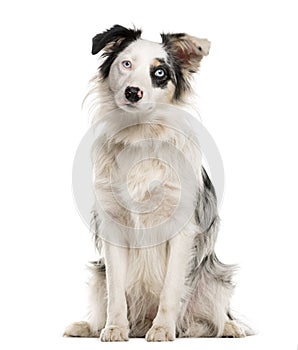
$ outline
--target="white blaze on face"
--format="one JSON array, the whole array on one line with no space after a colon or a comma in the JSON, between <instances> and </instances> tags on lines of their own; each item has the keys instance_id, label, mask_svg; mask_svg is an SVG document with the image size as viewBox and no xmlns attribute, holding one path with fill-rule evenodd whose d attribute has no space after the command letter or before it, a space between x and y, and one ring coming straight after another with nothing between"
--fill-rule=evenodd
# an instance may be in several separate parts
<instances>
[{"instance_id":1,"label":"white blaze on face","mask_svg":"<svg viewBox=\"0 0 298 350\"><path fill-rule=\"evenodd\" d=\"M108 76L110 88L114 94L114 98L118 107L132 112L137 111L144 111L153 109L156 103L169 103L174 93L174 86L170 80L163 88L155 86L152 82L152 67L157 67L159 63L158 59L166 61L167 57L166 52L161 44L141 39L139 39L131 44L124 50L120 53L111 66L109 77ZM136 96L140 99L133 103L128 100L125 92L128 87L136 88Z\"/></svg>"}]
</instances>

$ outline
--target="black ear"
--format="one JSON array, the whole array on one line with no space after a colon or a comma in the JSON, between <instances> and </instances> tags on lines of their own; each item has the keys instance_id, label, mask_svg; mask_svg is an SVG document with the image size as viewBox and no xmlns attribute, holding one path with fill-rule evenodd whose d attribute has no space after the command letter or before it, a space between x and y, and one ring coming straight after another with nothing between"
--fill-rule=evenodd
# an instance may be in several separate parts
<instances>
[{"instance_id":1,"label":"black ear","mask_svg":"<svg viewBox=\"0 0 298 350\"><path fill-rule=\"evenodd\" d=\"M114 26L102 33L95 36L92 41L92 54L94 55L98 53L105 48L105 51L112 51L121 46L125 41L126 45L125 46L131 42L140 38L141 34L141 30L133 29L128 29L120 25L114 25Z\"/></svg>"}]
</instances>

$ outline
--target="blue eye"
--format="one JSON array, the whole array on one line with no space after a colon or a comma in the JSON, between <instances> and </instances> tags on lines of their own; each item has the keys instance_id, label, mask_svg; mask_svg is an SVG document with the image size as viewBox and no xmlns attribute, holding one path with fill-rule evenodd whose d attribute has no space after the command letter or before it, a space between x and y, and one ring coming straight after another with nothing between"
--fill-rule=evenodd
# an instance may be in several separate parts
<instances>
[{"instance_id":1,"label":"blue eye","mask_svg":"<svg viewBox=\"0 0 298 350\"><path fill-rule=\"evenodd\" d=\"M123 60L125 61L122 61L122 66L127 69L128 69L132 68L132 64L131 61L127 60Z\"/></svg>"},{"instance_id":2,"label":"blue eye","mask_svg":"<svg viewBox=\"0 0 298 350\"><path fill-rule=\"evenodd\" d=\"M160 78L164 77L166 73L165 73L164 69L158 68L160 69L157 69L154 73L155 76L159 78Z\"/></svg>"}]
</instances>

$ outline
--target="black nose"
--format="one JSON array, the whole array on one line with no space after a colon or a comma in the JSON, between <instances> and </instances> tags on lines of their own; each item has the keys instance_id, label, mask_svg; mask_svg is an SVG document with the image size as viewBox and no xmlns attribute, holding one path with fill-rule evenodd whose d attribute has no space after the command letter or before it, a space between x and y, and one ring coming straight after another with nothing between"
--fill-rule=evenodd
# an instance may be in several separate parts
<instances>
[{"instance_id":1,"label":"black nose","mask_svg":"<svg viewBox=\"0 0 298 350\"><path fill-rule=\"evenodd\" d=\"M125 96L127 100L133 103L138 102L141 98L142 100L143 95L143 91L141 91L138 87L134 87L128 86L125 90Z\"/></svg>"}]
</instances>

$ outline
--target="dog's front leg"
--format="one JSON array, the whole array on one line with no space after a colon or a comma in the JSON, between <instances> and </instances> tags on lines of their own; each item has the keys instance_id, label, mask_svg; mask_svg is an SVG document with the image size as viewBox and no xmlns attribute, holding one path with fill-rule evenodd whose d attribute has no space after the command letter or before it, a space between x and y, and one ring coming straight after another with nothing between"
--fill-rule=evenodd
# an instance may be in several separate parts
<instances>
[{"instance_id":1,"label":"dog's front leg","mask_svg":"<svg viewBox=\"0 0 298 350\"><path fill-rule=\"evenodd\" d=\"M175 339L176 323L180 307L180 300L183 293L187 265L189 258L192 237L184 234L179 234L168 242L169 248L167 271L163 288L160 297L158 312L153 322L151 329L146 333L146 341L169 341Z\"/></svg>"},{"instance_id":2,"label":"dog's front leg","mask_svg":"<svg viewBox=\"0 0 298 350\"><path fill-rule=\"evenodd\" d=\"M129 326L127 316L127 306L125 294L125 289L127 266L128 249L115 246L107 242L103 242L103 250L105 259L106 267L107 293L108 300L107 301L107 319L105 327L102 331L100 337L101 341L124 341L128 340Z\"/></svg>"}]
</instances>

